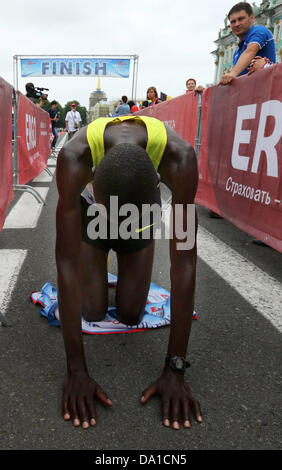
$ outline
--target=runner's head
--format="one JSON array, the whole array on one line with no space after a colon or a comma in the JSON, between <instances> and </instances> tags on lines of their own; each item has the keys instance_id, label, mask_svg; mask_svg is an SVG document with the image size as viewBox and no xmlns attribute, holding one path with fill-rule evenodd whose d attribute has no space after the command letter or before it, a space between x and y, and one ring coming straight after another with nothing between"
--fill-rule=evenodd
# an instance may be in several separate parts
<instances>
[{"instance_id":1,"label":"runner's head","mask_svg":"<svg viewBox=\"0 0 282 470\"><path fill-rule=\"evenodd\" d=\"M108 151L95 171L94 176L95 197L98 203L103 204L109 211L110 196L118 196L119 207L125 204L135 204L140 209L143 204L153 204L158 201L158 177L150 158L143 148L135 144L123 143L114 146Z\"/></svg>"}]
</instances>

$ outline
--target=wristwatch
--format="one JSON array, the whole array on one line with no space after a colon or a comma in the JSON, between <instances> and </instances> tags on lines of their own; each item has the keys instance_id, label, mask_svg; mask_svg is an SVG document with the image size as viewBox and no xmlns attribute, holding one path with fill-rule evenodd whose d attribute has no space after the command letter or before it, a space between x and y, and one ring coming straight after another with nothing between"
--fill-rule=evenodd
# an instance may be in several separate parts
<instances>
[{"instance_id":1,"label":"wristwatch","mask_svg":"<svg viewBox=\"0 0 282 470\"><path fill-rule=\"evenodd\" d=\"M167 357L165 362L172 370L182 372L184 373L186 368L190 367L191 365L187 360L186 362L185 358L177 356L173 356L175 357Z\"/></svg>"}]
</instances>

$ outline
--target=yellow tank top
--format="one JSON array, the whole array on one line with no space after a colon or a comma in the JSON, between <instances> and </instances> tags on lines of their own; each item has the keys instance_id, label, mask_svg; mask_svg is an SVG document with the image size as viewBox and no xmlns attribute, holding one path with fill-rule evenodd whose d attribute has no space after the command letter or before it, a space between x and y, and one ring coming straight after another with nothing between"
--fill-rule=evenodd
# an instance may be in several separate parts
<instances>
[{"instance_id":1,"label":"yellow tank top","mask_svg":"<svg viewBox=\"0 0 282 470\"><path fill-rule=\"evenodd\" d=\"M107 118L99 118L90 123L87 128L87 138L91 151L93 163L93 166L97 167L105 155L104 142L104 133L106 126L110 123L117 124L126 120L142 120L146 126L148 136L146 150L153 164L156 171L157 171L159 165L167 143L167 135L165 127L163 123L157 119L145 116L119 116L121 117Z\"/></svg>"}]
</instances>

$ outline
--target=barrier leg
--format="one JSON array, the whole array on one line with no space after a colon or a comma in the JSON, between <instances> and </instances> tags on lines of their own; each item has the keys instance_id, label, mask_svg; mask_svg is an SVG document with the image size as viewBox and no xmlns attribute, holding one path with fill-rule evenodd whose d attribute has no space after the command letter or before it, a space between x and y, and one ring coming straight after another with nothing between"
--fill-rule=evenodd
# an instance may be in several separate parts
<instances>
[{"instance_id":1,"label":"barrier leg","mask_svg":"<svg viewBox=\"0 0 282 470\"><path fill-rule=\"evenodd\" d=\"M198 93L198 113L197 132L195 146L195 150L197 157L198 160L199 158L200 151L201 145L201 121L202 103L202 94L200 93Z\"/></svg>"},{"instance_id":2,"label":"barrier leg","mask_svg":"<svg viewBox=\"0 0 282 470\"><path fill-rule=\"evenodd\" d=\"M65 143L67 139L68 135L66 133L62 138L58 139L58 141L56 145L55 149L53 149L49 157L50 158L52 158L56 160L61 149Z\"/></svg>"},{"instance_id":3,"label":"barrier leg","mask_svg":"<svg viewBox=\"0 0 282 470\"><path fill-rule=\"evenodd\" d=\"M53 150L49 156L49 158L53 158L55 161L57 158L57 153L59 153L55 150Z\"/></svg>"},{"instance_id":4,"label":"barrier leg","mask_svg":"<svg viewBox=\"0 0 282 470\"><path fill-rule=\"evenodd\" d=\"M53 176L53 175L49 168L47 166L44 171L46 171L49 176Z\"/></svg>"},{"instance_id":5,"label":"barrier leg","mask_svg":"<svg viewBox=\"0 0 282 470\"><path fill-rule=\"evenodd\" d=\"M44 200L40 194L36 191L36 189L28 185L15 185L14 184L13 189L16 190L26 191L32 194L40 204L40 201L43 205L47 205L46 204Z\"/></svg>"}]
</instances>

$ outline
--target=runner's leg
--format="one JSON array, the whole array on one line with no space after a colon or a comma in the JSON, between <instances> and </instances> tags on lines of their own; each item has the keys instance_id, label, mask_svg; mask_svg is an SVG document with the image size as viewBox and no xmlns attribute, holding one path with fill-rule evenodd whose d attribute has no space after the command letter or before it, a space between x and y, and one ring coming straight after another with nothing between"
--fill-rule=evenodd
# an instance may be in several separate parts
<instances>
[{"instance_id":1,"label":"runner's leg","mask_svg":"<svg viewBox=\"0 0 282 470\"><path fill-rule=\"evenodd\" d=\"M82 296L82 312L83 316L86 321L101 321L106 315L108 307L108 290L107 267L107 260L108 252L104 251L82 241L81 257L80 260L80 280Z\"/></svg>"},{"instance_id":2,"label":"runner's leg","mask_svg":"<svg viewBox=\"0 0 282 470\"><path fill-rule=\"evenodd\" d=\"M135 325L139 323L143 314L150 286L154 253L154 240L149 246L139 251L127 254L117 254L118 262L118 276L116 298L117 315L120 322L130 325Z\"/></svg>"}]
</instances>

